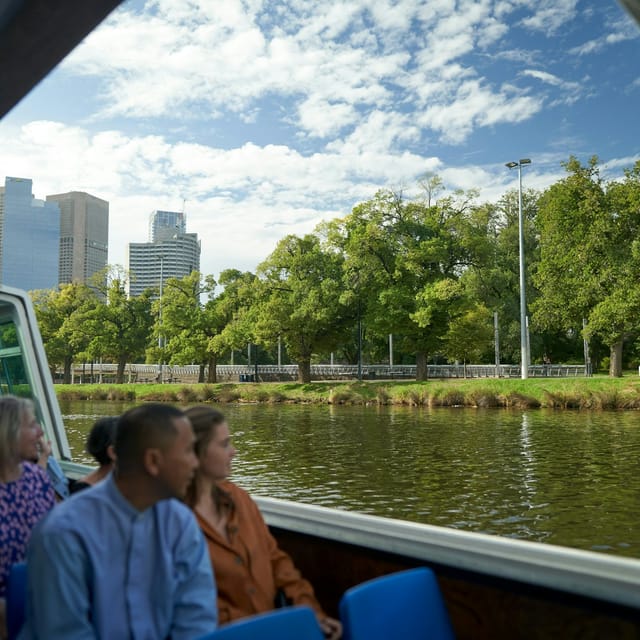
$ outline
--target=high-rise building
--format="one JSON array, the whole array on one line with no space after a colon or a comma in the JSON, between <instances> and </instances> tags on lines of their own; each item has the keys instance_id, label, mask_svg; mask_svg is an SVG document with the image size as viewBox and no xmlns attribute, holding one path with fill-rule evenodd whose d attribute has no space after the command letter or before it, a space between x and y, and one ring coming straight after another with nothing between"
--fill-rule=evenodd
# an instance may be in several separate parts
<instances>
[{"instance_id":1,"label":"high-rise building","mask_svg":"<svg viewBox=\"0 0 640 640\"><path fill-rule=\"evenodd\" d=\"M156 210L150 215L149 230L149 242L156 242L172 238L177 234L182 234L186 233L186 220L184 212L176 212Z\"/></svg>"},{"instance_id":2,"label":"high-rise building","mask_svg":"<svg viewBox=\"0 0 640 640\"><path fill-rule=\"evenodd\" d=\"M58 204L34 198L32 191L32 179L6 177L4 187L0 187L0 283L27 290L56 288L58 283L58 260L60 236L60 210Z\"/></svg>"},{"instance_id":3,"label":"high-rise building","mask_svg":"<svg viewBox=\"0 0 640 640\"><path fill-rule=\"evenodd\" d=\"M74 191L66 193L46 196L47 202L57 202L60 208L59 283L87 282L92 276L106 267L108 262L109 203L87 193Z\"/></svg>"},{"instance_id":4,"label":"high-rise building","mask_svg":"<svg viewBox=\"0 0 640 640\"><path fill-rule=\"evenodd\" d=\"M151 214L149 227L151 243L129 243L128 268L130 276L129 289L129 296L137 296L147 289L152 288L160 291L169 278L182 278L200 269L200 260L201 246L196 233L185 233L186 226L184 213L178 212L155 211Z\"/></svg>"}]
</instances>

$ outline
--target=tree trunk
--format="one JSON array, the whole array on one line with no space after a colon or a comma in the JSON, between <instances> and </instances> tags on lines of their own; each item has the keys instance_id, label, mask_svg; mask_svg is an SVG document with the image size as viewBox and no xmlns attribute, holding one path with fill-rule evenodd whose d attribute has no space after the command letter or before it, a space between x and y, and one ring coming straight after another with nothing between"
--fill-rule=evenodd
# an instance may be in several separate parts
<instances>
[{"instance_id":1,"label":"tree trunk","mask_svg":"<svg viewBox=\"0 0 640 640\"><path fill-rule=\"evenodd\" d=\"M205 379L205 371L206 365L201 363L200 365L199 363L198 379L198 383L204 383Z\"/></svg>"},{"instance_id":2,"label":"tree trunk","mask_svg":"<svg viewBox=\"0 0 640 640\"><path fill-rule=\"evenodd\" d=\"M71 378L72 356L65 356L63 366L63 380L65 384L71 384Z\"/></svg>"},{"instance_id":3,"label":"tree trunk","mask_svg":"<svg viewBox=\"0 0 640 640\"><path fill-rule=\"evenodd\" d=\"M416 352L416 381L423 381L428 379L427 358L426 352Z\"/></svg>"},{"instance_id":4,"label":"tree trunk","mask_svg":"<svg viewBox=\"0 0 640 640\"><path fill-rule=\"evenodd\" d=\"M124 381L124 374L127 361L127 356L126 354L119 357L118 362L116 376L116 384L122 384Z\"/></svg>"},{"instance_id":5,"label":"tree trunk","mask_svg":"<svg viewBox=\"0 0 640 640\"><path fill-rule=\"evenodd\" d=\"M217 383L217 357L215 354L210 356L208 370L208 375L207 382L212 383Z\"/></svg>"},{"instance_id":6,"label":"tree trunk","mask_svg":"<svg viewBox=\"0 0 640 640\"><path fill-rule=\"evenodd\" d=\"M309 383L311 380L310 365L311 367L310 358L298 361L298 381L302 383Z\"/></svg>"},{"instance_id":7,"label":"tree trunk","mask_svg":"<svg viewBox=\"0 0 640 640\"><path fill-rule=\"evenodd\" d=\"M622 377L622 355L623 341L621 340L610 347L610 362L609 373L610 377Z\"/></svg>"}]
</instances>

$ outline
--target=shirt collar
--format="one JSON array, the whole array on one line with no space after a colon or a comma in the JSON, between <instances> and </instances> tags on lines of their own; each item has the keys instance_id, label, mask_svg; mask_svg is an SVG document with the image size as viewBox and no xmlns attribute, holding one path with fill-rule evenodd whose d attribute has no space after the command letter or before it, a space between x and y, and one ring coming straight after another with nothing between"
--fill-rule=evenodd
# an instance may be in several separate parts
<instances>
[{"instance_id":1,"label":"shirt collar","mask_svg":"<svg viewBox=\"0 0 640 640\"><path fill-rule=\"evenodd\" d=\"M132 517L137 517L144 513L153 507L153 506L143 511L138 510L135 506L130 503L120 491L116 485L114 476L111 471L106 478L101 483L108 498L112 501L124 512Z\"/></svg>"}]
</instances>

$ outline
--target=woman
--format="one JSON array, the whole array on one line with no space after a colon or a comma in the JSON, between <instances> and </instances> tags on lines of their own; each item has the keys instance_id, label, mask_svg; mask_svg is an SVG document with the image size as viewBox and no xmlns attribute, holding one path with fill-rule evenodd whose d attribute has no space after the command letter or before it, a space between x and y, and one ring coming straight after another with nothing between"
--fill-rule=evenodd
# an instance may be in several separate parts
<instances>
[{"instance_id":1,"label":"woman","mask_svg":"<svg viewBox=\"0 0 640 640\"><path fill-rule=\"evenodd\" d=\"M114 443L116 427L118 421L118 417L105 417L97 420L94 424L87 439L86 446L86 450L98 463L98 468L82 478L71 482L70 488L71 494L94 485L104 479L111 471L113 467L115 458L113 443Z\"/></svg>"},{"instance_id":2,"label":"woman","mask_svg":"<svg viewBox=\"0 0 640 640\"><path fill-rule=\"evenodd\" d=\"M186 410L196 437L195 448L200 464L187 495L187 501L193 510L207 542L217 582L219 619L223 623L273 609L278 591L282 591L285 597L294 604L306 604L314 609L325 636L334 640L341 637L342 629L340 621L327 617L316 599L311 584L304 580L288 555L278 548L256 504L245 491L227 480L236 451L231 444L229 428L223 414L207 406L198 406Z\"/></svg>"},{"instance_id":3,"label":"woman","mask_svg":"<svg viewBox=\"0 0 640 640\"><path fill-rule=\"evenodd\" d=\"M8 395L0 397L0 637L2 637L4 602L6 587L6 581L10 566L25 559L27 543L35 525L55 504L54 490L46 473L41 466L27 461L39 459L42 430L35 418L33 403L27 399Z\"/></svg>"}]
</instances>

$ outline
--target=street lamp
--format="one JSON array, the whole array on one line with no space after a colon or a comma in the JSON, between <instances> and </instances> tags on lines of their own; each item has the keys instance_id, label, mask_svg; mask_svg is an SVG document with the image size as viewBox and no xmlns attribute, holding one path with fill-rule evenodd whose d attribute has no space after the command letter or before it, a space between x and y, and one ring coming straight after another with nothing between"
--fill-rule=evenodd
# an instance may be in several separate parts
<instances>
[{"instance_id":1,"label":"street lamp","mask_svg":"<svg viewBox=\"0 0 640 640\"><path fill-rule=\"evenodd\" d=\"M519 239L519 270L520 292L520 313L521 335L521 379L528 379L528 371L529 359L527 333L526 310L525 275L524 250L524 229L522 205L522 167L531 163L531 159L525 158L516 162L512 161L505 164L506 167L510 169L518 168L518 178L519 182L518 191L519 198L518 205Z\"/></svg>"},{"instance_id":2,"label":"street lamp","mask_svg":"<svg viewBox=\"0 0 640 640\"><path fill-rule=\"evenodd\" d=\"M159 322L158 343L158 348L160 352L160 361L161 359L160 367L159 382L164 383L164 370L163 372L164 364L164 355L162 351L164 346L163 327L162 328L163 316L162 306L163 300L163 290L164 268L164 254L159 255L160 267L160 275L159 298L159 313L158 318Z\"/></svg>"}]
</instances>

